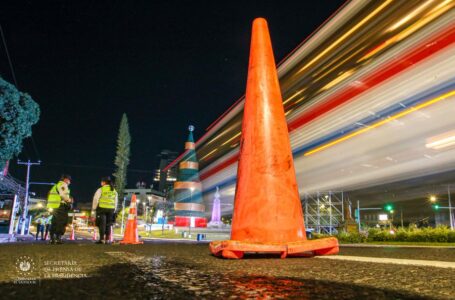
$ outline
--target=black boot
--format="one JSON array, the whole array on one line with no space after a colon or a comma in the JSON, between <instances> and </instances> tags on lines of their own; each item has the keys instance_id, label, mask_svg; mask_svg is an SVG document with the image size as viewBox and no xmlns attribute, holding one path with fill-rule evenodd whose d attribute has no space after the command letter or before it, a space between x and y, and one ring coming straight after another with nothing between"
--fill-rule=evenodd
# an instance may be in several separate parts
<instances>
[{"instance_id":1,"label":"black boot","mask_svg":"<svg viewBox=\"0 0 455 300\"><path fill-rule=\"evenodd\" d=\"M50 238L49 244L56 244L56 239L54 234L52 234L51 233Z\"/></svg>"},{"instance_id":2,"label":"black boot","mask_svg":"<svg viewBox=\"0 0 455 300\"><path fill-rule=\"evenodd\" d=\"M56 244L63 244L64 243L61 238L61 235L57 235Z\"/></svg>"}]
</instances>

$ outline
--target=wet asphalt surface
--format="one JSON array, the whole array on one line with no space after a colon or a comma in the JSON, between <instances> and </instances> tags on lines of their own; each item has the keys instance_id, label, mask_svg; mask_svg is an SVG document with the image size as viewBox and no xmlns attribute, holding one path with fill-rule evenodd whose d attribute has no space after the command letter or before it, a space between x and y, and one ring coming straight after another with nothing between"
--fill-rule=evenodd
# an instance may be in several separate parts
<instances>
[{"instance_id":1,"label":"wet asphalt surface","mask_svg":"<svg viewBox=\"0 0 455 300\"><path fill-rule=\"evenodd\" d=\"M0 275L0 298L11 299L202 299L455 299L455 269L424 267L330 260L311 258L292 258L282 259L272 256L251 256L241 260L226 260L211 256L207 244L156 241L142 245L95 245L89 242L69 243L62 245L53 245L22 243L0 245L0 264L2 268ZM346 255L455 261L455 249L375 248L343 248L339 255ZM30 262L30 269L25 265L20 262Z\"/></svg>"}]
</instances>

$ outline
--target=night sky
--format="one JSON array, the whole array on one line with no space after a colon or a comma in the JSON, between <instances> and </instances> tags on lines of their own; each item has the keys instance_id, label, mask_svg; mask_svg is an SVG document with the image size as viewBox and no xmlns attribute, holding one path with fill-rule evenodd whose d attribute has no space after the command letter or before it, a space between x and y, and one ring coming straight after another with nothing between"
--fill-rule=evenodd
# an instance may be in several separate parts
<instances>
[{"instance_id":1,"label":"night sky","mask_svg":"<svg viewBox=\"0 0 455 300\"><path fill-rule=\"evenodd\" d=\"M30 94L42 109L39 123L32 128L36 151L31 140L27 139L19 159L42 160L42 165L32 168L31 181L55 182L62 173L69 173L73 176L72 191L77 203L90 201L101 176L112 175L118 129L122 113L128 115L132 137L130 170L128 174L128 182L131 187L140 179L152 184L152 170L158 167L157 155L162 148L182 152L189 124L196 126L195 137L200 137L212 122L244 94L247 72L251 24L254 17L264 17L268 20L277 63L284 58L336 10L344 1L320 0L316 1L4 1L0 6L0 19L14 67L19 89ZM0 43L0 75L9 82L13 81L4 47ZM17 166L14 159L10 169L13 176L25 181L25 167ZM42 196L46 195L48 187L31 186L31 190Z\"/></svg>"}]
</instances>

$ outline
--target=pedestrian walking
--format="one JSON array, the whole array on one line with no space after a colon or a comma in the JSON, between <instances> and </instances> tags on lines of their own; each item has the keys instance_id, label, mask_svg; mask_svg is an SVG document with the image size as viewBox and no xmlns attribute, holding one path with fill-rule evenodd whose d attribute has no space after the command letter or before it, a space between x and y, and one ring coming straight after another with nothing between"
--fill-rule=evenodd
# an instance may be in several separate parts
<instances>
[{"instance_id":1,"label":"pedestrian walking","mask_svg":"<svg viewBox=\"0 0 455 300\"><path fill-rule=\"evenodd\" d=\"M118 194L113 185L112 181L110 177L105 177L101 179L101 186L96 192L93 198L92 209L92 217L96 216L96 224L99 229L99 239L96 243L100 244L109 243L110 239L111 229L111 225L113 224L114 220L113 220L117 206L118 200Z\"/></svg>"},{"instance_id":2,"label":"pedestrian walking","mask_svg":"<svg viewBox=\"0 0 455 300\"><path fill-rule=\"evenodd\" d=\"M38 240L39 234L41 234L41 240L44 240L44 230L46 219L44 216L38 216L35 221L37 228L36 235L35 239Z\"/></svg>"},{"instance_id":3,"label":"pedestrian walking","mask_svg":"<svg viewBox=\"0 0 455 300\"><path fill-rule=\"evenodd\" d=\"M59 244L63 243L61 239L65 232L68 221L68 213L71 207L73 200L70 195L70 191L69 186L71 182L71 175L62 175L60 181L52 187L49 193L48 198L47 208L52 210L52 221L50 227L50 232L51 244Z\"/></svg>"}]
</instances>

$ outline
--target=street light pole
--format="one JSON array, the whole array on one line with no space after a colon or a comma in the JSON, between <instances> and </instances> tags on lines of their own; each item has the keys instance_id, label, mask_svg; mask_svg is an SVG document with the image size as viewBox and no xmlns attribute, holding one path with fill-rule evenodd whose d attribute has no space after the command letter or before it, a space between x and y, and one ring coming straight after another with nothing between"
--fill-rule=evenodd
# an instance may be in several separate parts
<instances>
[{"instance_id":1,"label":"street light pole","mask_svg":"<svg viewBox=\"0 0 455 300\"><path fill-rule=\"evenodd\" d=\"M401 227L403 228L404 227L403 222L403 210L401 205L400 207L400 213Z\"/></svg>"},{"instance_id":2,"label":"street light pole","mask_svg":"<svg viewBox=\"0 0 455 300\"><path fill-rule=\"evenodd\" d=\"M26 191L24 202L24 206L22 218L21 235L25 235L25 225L28 212L29 191L29 185L30 185L29 181L30 177L30 167L33 165L40 165L41 161L36 162L32 162L29 160L26 162L22 162L18 160L17 163L19 165L27 165L26 187Z\"/></svg>"},{"instance_id":3,"label":"street light pole","mask_svg":"<svg viewBox=\"0 0 455 300\"><path fill-rule=\"evenodd\" d=\"M13 203L11 211L10 225L8 234L11 235L14 233L14 225L15 221L16 209L18 197L17 193L16 195L15 193Z\"/></svg>"},{"instance_id":4,"label":"street light pole","mask_svg":"<svg viewBox=\"0 0 455 300\"><path fill-rule=\"evenodd\" d=\"M147 207L144 201L145 213L145 224L147 224L148 206Z\"/></svg>"},{"instance_id":5,"label":"street light pole","mask_svg":"<svg viewBox=\"0 0 455 300\"><path fill-rule=\"evenodd\" d=\"M390 212L391 216L390 229L391 230L392 230L393 224L394 214L394 210L391 210Z\"/></svg>"},{"instance_id":6,"label":"street light pole","mask_svg":"<svg viewBox=\"0 0 455 300\"><path fill-rule=\"evenodd\" d=\"M359 233L361 230L360 215L360 202L361 201L357 200L357 213L358 227Z\"/></svg>"},{"instance_id":7,"label":"street light pole","mask_svg":"<svg viewBox=\"0 0 455 300\"><path fill-rule=\"evenodd\" d=\"M361 201L357 200L357 218L359 233L361 229L361 222L360 213L363 209L365 211L378 210L382 210L382 208L376 208L378 207L372 208L360 208L360 202ZM392 212L393 214L393 211Z\"/></svg>"}]
</instances>

